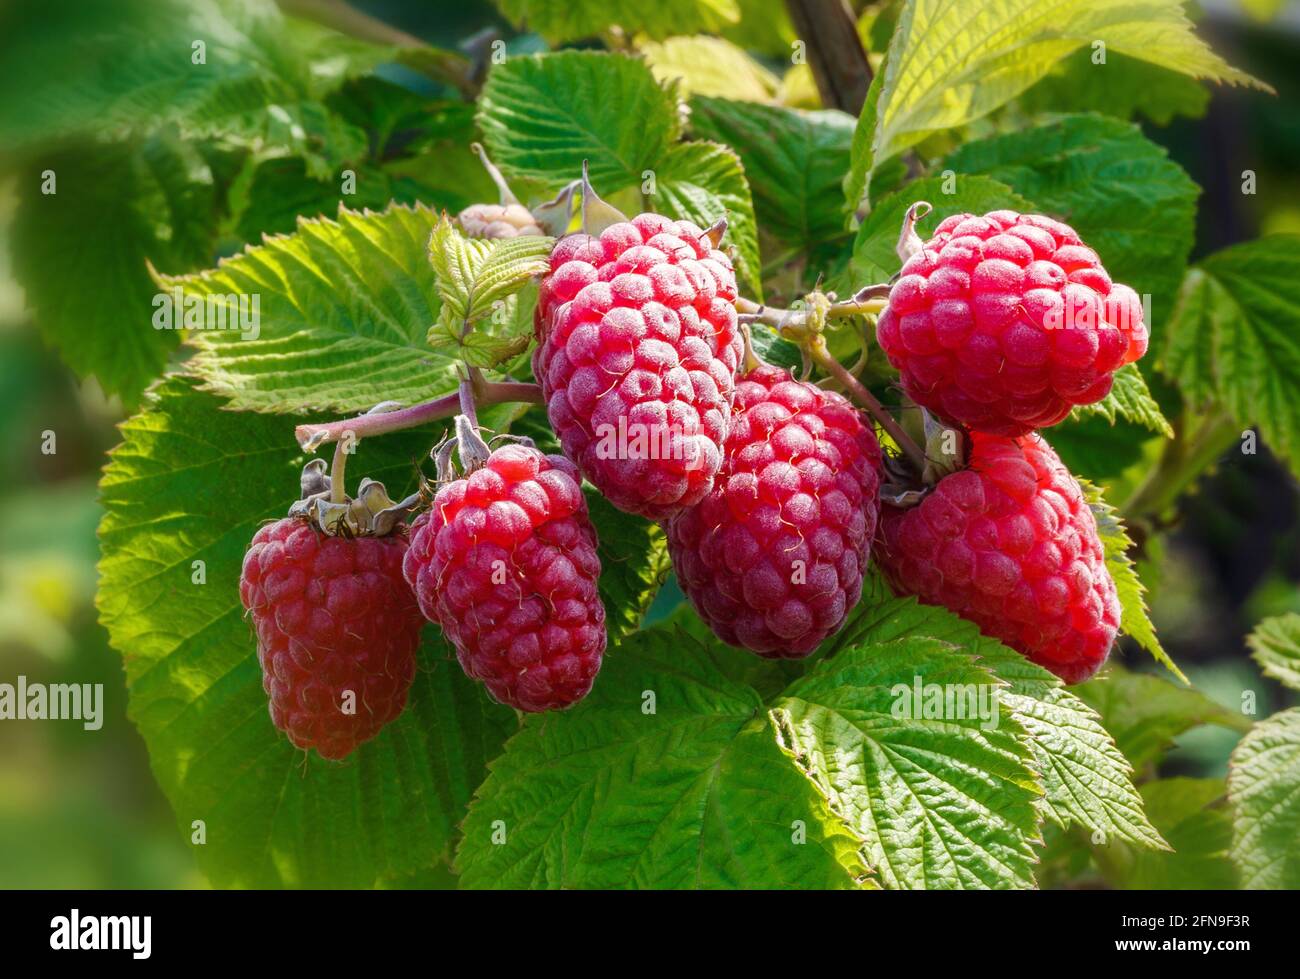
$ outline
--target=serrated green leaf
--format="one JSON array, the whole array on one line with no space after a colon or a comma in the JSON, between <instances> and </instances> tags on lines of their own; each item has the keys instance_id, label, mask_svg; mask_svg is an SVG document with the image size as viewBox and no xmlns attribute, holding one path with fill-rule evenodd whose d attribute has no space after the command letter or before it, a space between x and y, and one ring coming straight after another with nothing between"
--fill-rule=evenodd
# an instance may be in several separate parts
<instances>
[{"instance_id":1,"label":"serrated green leaf","mask_svg":"<svg viewBox=\"0 0 1300 979\"><path fill-rule=\"evenodd\" d=\"M918 200L932 204L932 211L917 223L917 230L923 239L928 238L939 223L948 216L965 212L982 213L996 209L1031 211L1035 207L1005 184L986 176L957 176L950 194L944 177L931 177L911 182L901 190L880 200L858 229L854 244L851 268L856 281L862 284L885 282L898 272L902 264L895 251L904 217L909 207Z\"/></svg>"},{"instance_id":2,"label":"serrated green leaf","mask_svg":"<svg viewBox=\"0 0 1300 979\"><path fill-rule=\"evenodd\" d=\"M1212 724L1239 731L1249 728L1249 721L1241 715L1232 713L1196 689L1176 685L1162 676L1131 672L1112 662L1102 676L1072 687L1072 691L1099 713L1106 729L1111 733L1120 749L1138 771L1143 771L1158 764L1176 737L1201 724Z\"/></svg>"},{"instance_id":3,"label":"serrated green leaf","mask_svg":"<svg viewBox=\"0 0 1300 979\"><path fill-rule=\"evenodd\" d=\"M1168 158L1166 149L1145 138L1136 126L1098 115L1070 115L1030 129L966 144L946 158L945 165L958 173L983 174L1006 183L1045 212L1068 222L1099 256L1112 279L1151 297L1154 322L1147 327L1157 330L1170 309L1194 239L1195 210L1199 189L1179 166Z\"/></svg>"},{"instance_id":4,"label":"serrated green leaf","mask_svg":"<svg viewBox=\"0 0 1300 979\"><path fill-rule=\"evenodd\" d=\"M780 84L780 79L742 49L724 39L703 35L670 37L661 42L645 42L639 46L655 77L662 82L679 84L683 96L715 96L752 102L764 102L772 98Z\"/></svg>"},{"instance_id":5,"label":"serrated green leaf","mask_svg":"<svg viewBox=\"0 0 1300 979\"><path fill-rule=\"evenodd\" d=\"M1103 400L1087 405L1078 405L1073 409L1071 417L1081 419L1093 416L1102 417L1113 425L1119 417L1140 425L1152 432L1170 438L1174 438L1174 431L1151 394L1145 380L1135 364L1127 364L1115 372L1112 390Z\"/></svg>"},{"instance_id":6,"label":"serrated green leaf","mask_svg":"<svg viewBox=\"0 0 1300 979\"><path fill-rule=\"evenodd\" d=\"M1294 690L1300 690L1300 614L1288 613L1263 620L1257 625L1247 640L1253 656L1265 674L1275 679Z\"/></svg>"},{"instance_id":7,"label":"serrated green leaf","mask_svg":"<svg viewBox=\"0 0 1300 979\"><path fill-rule=\"evenodd\" d=\"M739 21L740 15L736 0L667 0L654 4L646 4L638 0L566 0L562 4L550 0L495 0L497 6L518 27L537 32L554 45L602 35L612 27L621 27L628 35L640 32L658 40L676 34L691 34L703 31L714 31Z\"/></svg>"},{"instance_id":8,"label":"serrated green leaf","mask_svg":"<svg viewBox=\"0 0 1300 979\"><path fill-rule=\"evenodd\" d=\"M196 351L190 365L206 389L224 396L236 409L283 413L313 410L364 411L386 400L412 404L454 391L458 382L453 354L428 348L425 337L441 306L426 246L437 218L427 208L394 205L381 214L341 211L337 219L302 219L294 236L275 237L222 262L216 269L188 276L159 276L162 289L180 288L187 297L258 297L260 320L253 339L236 330L206 330L190 335Z\"/></svg>"},{"instance_id":9,"label":"serrated green leaf","mask_svg":"<svg viewBox=\"0 0 1300 979\"><path fill-rule=\"evenodd\" d=\"M1258 85L1250 76L1230 67L1194 34L1178 0L971 0L956 5L941 0L910 0L904 7L891 43L872 142L872 156L877 163L917 143L930 133L963 125L988 113L1041 79L1056 63L1079 48L1101 42L1108 48L1194 77Z\"/></svg>"},{"instance_id":10,"label":"serrated green leaf","mask_svg":"<svg viewBox=\"0 0 1300 979\"><path fill-rule=\"evenodd\" d=\"M677 144L664 158L657 173L656 190L653 202L657 210L675 219L689 220L705 229L724 216L729 226L722 246L733 251L739 287L753 298L761 300L760 266L755 217L749 189L740 160L729 148L717 144L699 141Z\"/></svg>"},{"instance_id":11,"label":"serrated green leaf","mask_svg":"<svg viewBox=\"0 0 1300 979\"><path fill-rule=\"evenodd\" d=\"M729 679L714 661L748 654L697 642L678 630L658 627L631 635L608 654L591 695L569 712L530 717L494 764L471 807L455 863L466 887L854 887L866 873L856 852L861 844L831 815L808 782L800 778L776 746L756 692Z\"/></svg>"},{"instance_id":12,"label":"serrated green leaf","mask_svg":"<svg viewBox=\"0 0 1300 979\"><path fill-rule=\"evenodd\" d=\"M1132 543L1122 519L1114 507L1107 503L1100 488L1083 480L1079 480L1096 521L1098 535L1103 546L1106 566L1115 584L1121 608L1121 631L1132 638L1158 662L1186 684L1190 682L1161 646L1150 618L1146 600L1146 588L1138 576L1136 566L1129 555Z\"/></svg>"},{"instance_id":13,"label":"serrated green leaf","mask_svg":"<svg viewBox=\"0 0 1300 979\"><path fill-rule=\"evenodd\" d=\"M113 647L123 654L130 700L129 715L144 736L153 769L187 840L197 818L206 825L206 845L194 847L201 866L216 886L371 886L381 877L416 872L446 858L466 803L516 719L465 677L442 642L426 636L409 705L402 716L342 764L299 752L271 724L251 630L243 615L237 587L244 550L261 521L283 515L298 492L298 472L304 460L292 436L295 419L225 411L222 401L178 377L158 387L144 410L123 425L124 443L115 451L103 477L99 613ZM348 467L352 483L369 474L399 497L416 488L414 464L435 436L415 430L364 442ZM204 584L195 584L197 561L203 562Z\"/></svg>"},{"instance_id":14,"label":"serrated green leaf","mask_svg":"<svg viewBox=\"0 0 1300 979\"><path fill-rule=\"evenodd\" d=\"M711 98L698 97L692 100L692 129L702 137L731 146L741 158L761 229L801 252L844 234L840 204L836 192L847 166L854 119L841 111L807 111Z\"/></svg>"},{"instance_id":15,"label":"serrated green leaf","mask_svg":"<svg viewBox=\"0 0 1300 979\"><path fill-rule=\"evenodd\" d=\"M1031 756L1022 727L991 693L1003 685L962 649L931 638L913 635L906 639L846 648L793 683L769 711L783 748L828 802L829 808L866 838L868 861L886 886L896 888L1032 887L1033 844L1038 838L1036 799L1042 794L1030 767ZM989 699L990 715L925 717L899 713L899 704L918 684L963 698L967 689Z\"/></svg>"},{"instance_id":16,"label":"serrated green leaf","mask_svg":"<svg viewBox=\"0 0 1300 979\"><path fill-rule=\"evenodd\" d=\"M1233 858L1240 871L1242 887L1249 889L1300 889L1300 850L1295 846L1300 834L1300 708L1291 708L1260 722L1242 739L1232 753L1227 784L1229 796L1234 810Z\"/></svg>"},{"instance_id":17,"label":"serrated green leaf","mask_svg":"<svg viewBox=\"0 0 1300 979\"><path fill-rule=\"evenodd\" d=\"M1163 848L1167 846L1144 813L1142 801L1132 781L1132 768L1094 711L1050 673L994 639L981 635L975 625L940 607L920 605L914 598L891 599L879 576L872 576L865 589L866 596L841 636L834 641L834 649L852 646L874 647L908 636L926 636L962 648L1009 686L1000 692L1000 702L1011 710L1025 732L1045 795L1036 802L1046 818L1063 828L1075 823L1108 839L1123 839L1143 848Z\"/></svg>"},{"instance_id":18,"label":"serrated green leaf","mask_svg":"<svg viewBox=\"0 0 1300 979\"><path fill-rule=\"evenodd\" d=\"M549 54L512 57L492 69L479 100L478 122L492 160L508 178L529 181L546 190L556 190L581 176L582 161L587 160L591 183L602 196L642 182L644 172L655 168L681 133L676 96L658 84L645 62L621 55L584 51L568 51Z\"/></svg>"},{"instance_id":19,"label":"serrated green leaf","mask_svg":"<svg viewBox=\"0 0 1300 979\"><path fill-rule=\"evenodd\" d=\"M1170 325L1161 364L1177 381L1185 396L1194 403L1219 402L1242 426L1257 425L1270 446L1296 473L1300 473L1300 401L1294 394L1300 387L1300 234L1271 236L1231 247L1211 255L1186 275Z\"/></svg>"}]
</instances>

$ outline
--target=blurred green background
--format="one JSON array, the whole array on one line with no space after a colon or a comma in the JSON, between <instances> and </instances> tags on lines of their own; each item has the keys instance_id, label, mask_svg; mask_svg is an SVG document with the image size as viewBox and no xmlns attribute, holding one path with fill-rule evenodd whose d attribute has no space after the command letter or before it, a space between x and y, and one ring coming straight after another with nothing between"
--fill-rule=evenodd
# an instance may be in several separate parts
<instances>
[{"instance_id":1,"label":"blurred green background","mask_svg":"<svg viewBox=\"0 0 1300 979\"><path fill-rule=\"evenodd\" d=\"M79 382L42 340L25 309L22 289L12 280L8 230L16 204L13 179L0 176L0 449L6 462L0 493L0 681L104 683L105 725L92 733L74 721L0 721L0 887L205 887L152 776L143 744L126 717L126 694L119 657L108 647L94 610L97 508L95 483L124 411L92 381ZM1178 525L1143 570L1160 569L1153 589L1153 617L1171 654L1199 688L1235 711L1243 689L1262 690L1259 717L1287 703L1281 688L1260 677L1244 646L1243 637L1262 617L1300 608L1300 509L1294 480L1264 452L1254 457L1231 453L1183 504ZM1229 61L1277 86L1278 97L1227 89L1214 89L1204 118L1143 127L1203 186L1197 255L1268 232L1300 229L1300 132L1296 109L1300 88L1300 4L1291 3L1265 24L1244 11L1272 4L1225 2L1208 3L1200 30ZM479 30L493 29L519 47L541 42L518 36L488 3L375 0L355 5L438 46L452 47ZM1163 775L1222 776L1237 733L1205 726L1184 737L1162 766ZM1241 172L1255 169L1261 190L1254 197L1240 193ZM655 607L661 615L681 596L670 585ZM46 431L55 432L57 451L43 455L40 444ZM1146 670L1148 658L1131 654L1128 664Z\"/></svg>"}]
</instances>

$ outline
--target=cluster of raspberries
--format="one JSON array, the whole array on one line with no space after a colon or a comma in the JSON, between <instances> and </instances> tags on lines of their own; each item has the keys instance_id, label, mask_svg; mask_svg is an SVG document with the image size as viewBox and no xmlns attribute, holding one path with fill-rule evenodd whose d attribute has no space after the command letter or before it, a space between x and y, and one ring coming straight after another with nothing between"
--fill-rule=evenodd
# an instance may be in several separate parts
<instances>
[{"instance_id":1,"label":"cluster of raspberries","mask_svg":"<svg viewBox=\"0 0 1300 979\"><path fill-rule=\"evenodd\" d=\"M1141 356L1147 344L1141 305L1132 290L1114 283L1071 228L1045 217L1000 212L950 217L905 265L878 325L879 341L911 398L966 434L968 466L939 480L914 507L881 504L881 447L862 414L844 398L766 364L745 371L731 260L700 227L651 214L557 241L539 292L533 367L564 456L548 456L525 444L502 445L463 477L445 481L413 524L382 537L330 538L293 516L259 530L245 560L240 595L252 614L273 720L297 744L332 758L345 755L400 712L413 679L420 629L426 619L440 624L463 668L499 701L526 712L566 708L587 695L607 645L595 536L580 483L584 477L615 506L662 523L680 585L702 618L720 639L767 657L804 657L840 628L859 597L872 553L897 591L952 610L1072 683L1089 677L1104 660L1119 627L1119 606L1091 512L1078 483L1035 430L1108 393L1115 370ZM355 692L358 709L346 715L337 706L342 692Z\"/></svg>"}]
</instances>

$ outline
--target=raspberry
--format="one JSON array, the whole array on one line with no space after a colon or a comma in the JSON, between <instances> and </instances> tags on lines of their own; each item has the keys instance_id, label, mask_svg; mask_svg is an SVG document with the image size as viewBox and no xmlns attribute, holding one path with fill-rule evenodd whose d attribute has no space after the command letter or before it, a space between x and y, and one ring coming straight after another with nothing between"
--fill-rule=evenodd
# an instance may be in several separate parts
<instances>
[{"instance_id":1,"label":"raspberry","mask_svg":"<svg viewBox=\"0 0 1300 979\"><path fill-rule=\"evenodd\" d=\"M890 362L900 371L903 389L915 402L975 430L1014 437L1060 422L1075 405L1097 402L1110 393L1114 371L1144 355L1148 340L1141 302L1131 287L1112 282L1096 255L1069 226L1041 215L1020 215L1004 209L981 217L965 214L951 216L938 225L935 235L905 263L878 324L878 339Z\"/></svg>"},{"instance_id":2,"label":"raspberry","mask_svg":"<svg viewBox=\"0 0 1300 979\"><path fill-rule=\"evenodd\" d=\"M711 486L719 466L742 348L734 304L738 290L730 261L696 225L646 213L608 227L597 237L577 233L558 240L550 256L550 272L543 279L535 317L539 341L533 360L534 373L546 396L548 416L566 454L617 508L659 520L699 501Z\"/></svg>"},{"instance_id":3,"label":"raspberry","mask_svg":"<svg viewBox=\"0 0 1300 979\"><path fill-rule=\"evenodd\" d=\"M839 395L793 379L786 370L764 365L738 380L734 415L717 484L696 507L683 512L667 524L670 553L681 586L703 619L722 640L771 658L803 657L842 625L848 611L860 598L864 572L877 523L881 454L876 438L853 407Z\"/></svg>"},{"instance_id":4,"label":"raspberry","mask_svg":"<svg viewBox=\"0 0 1300 979\"><path fill-rule=\"evenodd\" d=\"M561 456L547 456L522 444L496 448L483 467L439 489L429 510L417 517L403 568L425 615L442 626L468 676L483 681L495 699L526 712L568 707L586 696L600 667L606 642L604 610L596 588L601 565L575 467Z\"/></svg>"},{"instance_id":5,"label":"raspberry","mask_svg":"<svg viewBox=\"0 0 1300 979\"><path fill-rule=\"evenodd\" d=\"M1107 657L1120 623L1120 606L1091 510L1080 487L1048 444L1036 434L1013 439L975 432L968 469L945 476L917 506L902 511L886 504L881 513L882 534L876 545L876 559L897 591L952 610L1071 684L1091 677Z\"/></svg>"},{"instance_id":6,"label":"raspberry","mask_svg":"<svg viewBox=\"0 0 1300 979\"><path fill-rule=\"evenodd\" d=\"M473 204L461 211L457 218L466 235L473 238L492 239L511 238L521 236L539 236L544 233L537 223L531 212L520 204Z\"/></svg>"},{"instance_id":7,"label":"raspberry","mask_svg":"<svg viewBox=\"0 0 1300 979\"><path fill-rule=\"evenodd\" d=\"M402 712L414 676L423 618L401 571L408 541L402 529L383 537L327 537L303 517L287 517L258 529L245 556L240 583L240 600L252 616L272 721L298 748L314 748L326 759L342 759ZM346 712L349 698L354 712Z\"/></svg>"}]
</instances>

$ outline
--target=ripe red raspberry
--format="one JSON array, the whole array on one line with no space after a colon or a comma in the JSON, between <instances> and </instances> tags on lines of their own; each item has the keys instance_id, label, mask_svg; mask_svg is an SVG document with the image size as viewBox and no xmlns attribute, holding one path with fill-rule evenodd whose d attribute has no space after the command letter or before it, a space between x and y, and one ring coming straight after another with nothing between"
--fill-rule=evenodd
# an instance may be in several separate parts
<instances>
[{"instance_id":1,"label":"ripe red raspberry","mask_svg":"<svg viewBox=\"0 0 1300 979\"><path fill-rule=\"evenodd\" d=\"M440 488L430 509L416 519L403 569L425 615L442 626L468 676L483 681L495 699L526 712L569 707L589 693L606 645L605 612L596 589L601 565L576 470L564 457L546 455L521 445L507 445L492 452L485 466Z\"/></svg>"},{"instance_id":2,"label":"ripe red raspberry","mask_svg":"<svg viewBox=\"0 0 1300 979\"><path fill-rule=\"evenodd\" d=\"M1062 421L1074 406L1099 401L1109 393L1115 370L1142 357L1149 340L1139 297L1129 286L1113 283L1097 257L1067 225L1040 215L995 211L984 216L954 215L939 223L934 236L905 263L878 324L878 339L890 362L900 371L904 390L915 401L947 419L979 431L1015 437Z\"/></svg>"},{"instance_id":3,"label":"ripe red raspberry","mask_svg":"<svg viewBox=\"0 0 1300 979\"><path fill-rule=\"evenodd\" d=\"M252 615L258 642L258 655L273 722L298 748L315 749L325 758L340 759L371 738L403 711L416 668L416 654L424 621L401 569L408 542L401 528L388 536L347 538L327 536L302 517L288 517L259 528L245 555L240 583L241 602Z\"/></svg>"},{"instance_id":4,"label":"ripe red raspberry","mask_svg":"<svg viewBox=\"0 0 1300 979\"><path fill-rule=\"evenodd\" d=\"M858 413L842 396L796 380L784 369L764 365L739 379L726 456L716 484L698 505L681 513L667 524L670 553L681 586L703 619L722 640L772 658L802 658L838 629L860 597L864 573L877 523L881 452L875 436Z\"/></svg>"},{"instance_id":5,"label":"ripe red raspberry","mask_svg":"<svg viewBox=\"0 0 1300 979\"><path fill-rule=\"evenodd\" d=\"M548 416L567 456L616 507L658 520L699 501L711 486L720 462L742 348L735 311L736 281L730 260L693 224L647 213L606 228L598 238L577 233L558 240L550 257L550 273L543 278L535 319L539 341L533 360L534 373L546 396Z\"/></svg>"},{"instance_id":6,"label":"ripe red raspberry","mask_svg":"<svg viewBox=\"0 0 1300 979\"><path fill-rule=\"evenodd\" d=\"M904 510L883 505L876 559L897 591L946 608L976 623L984 633L1000 640L1072 684L1087 679L1102 665L1114 641L1120 622L1120 607L1092 512L1079 485L1046 442L1036 434L1013 439L974 432L969 467L942 478L918 506Z\"/></svg>"}]
</instances>

